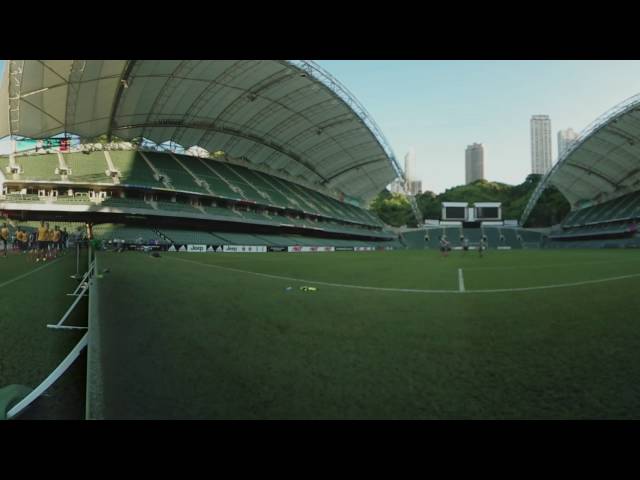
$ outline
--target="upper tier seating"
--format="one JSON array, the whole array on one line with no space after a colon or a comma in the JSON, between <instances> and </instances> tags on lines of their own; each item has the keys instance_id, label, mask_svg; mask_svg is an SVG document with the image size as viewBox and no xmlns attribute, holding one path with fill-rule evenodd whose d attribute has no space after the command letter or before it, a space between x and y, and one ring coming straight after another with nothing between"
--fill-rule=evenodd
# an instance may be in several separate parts
<instances>
[{"instance_id":1,"label":"upper tier seating","mask_svg":"<svg viewBox=\"0 0 640 480\"><path fill-rule=\"evenodd\" d=\"M57 153L45 154L17 155L14 162L22 169L22 173L15 175L6 171L9 164L9 156L0 157L0 166L7 181L54 181L59 183L108 184L118 183L123 187L136 187L148 189L171 190L208 196L229 200L248 202L280 211L285 216L284 209L314 215L322 218L352 223L354 228L363 225L379 228L385 225L369 211L338 200L329 195L297 183L243 166L208 158L149 151L119 150L85 152L64 153L61 161ZM119 172L118 179L111 179L109 158L114 169ZM65 177L55 171L66 164L69 170Z\"/></svg>"}]
</instances>

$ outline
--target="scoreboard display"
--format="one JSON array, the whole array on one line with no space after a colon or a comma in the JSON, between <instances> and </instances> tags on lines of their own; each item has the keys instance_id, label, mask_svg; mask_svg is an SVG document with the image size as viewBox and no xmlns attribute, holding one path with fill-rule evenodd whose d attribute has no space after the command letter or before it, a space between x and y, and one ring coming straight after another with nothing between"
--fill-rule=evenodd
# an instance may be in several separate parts
<instances>
[{"instance_id":1,"label":"scoreboard display","mask_svg":"<svg viewBox=\"0 0 640 480\"><path fill-rule=\"evenodd\" d=\"M484 219L500 219L499 207L476 207L476 218L481 220Z\"/></svg>"},{"instance_id":2,"label":"scoreboard display","mask_svg":"<svg viewBox=\"0 0 640 480\"><path fill-rule=\"evenodd\" d=\"M445 216L445 220L464 220L466 212L466 207L458 206L444 206Z\"/></svg>"},{"instance_id":3,"label":"scoreboard display","mask_svg":"<svg viewBox=\"0 0 640 480\"><path fill-rule=\"evenodd\" d=\"M466 202L442 202L442 214L441 219L445 221L463 222L476 222L501 220L502 211L500 202L477 202L471 205Z\"/></svg>"}]
</instances>

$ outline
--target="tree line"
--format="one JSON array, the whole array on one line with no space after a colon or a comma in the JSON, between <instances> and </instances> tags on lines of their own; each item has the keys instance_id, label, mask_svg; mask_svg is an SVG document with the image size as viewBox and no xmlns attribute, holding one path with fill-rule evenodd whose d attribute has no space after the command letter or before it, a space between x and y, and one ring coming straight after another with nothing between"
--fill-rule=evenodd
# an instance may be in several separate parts
<instances>
[{"instance_id":1,"label":"tree line","mask_svg":"<svg viewBox=\"0 0 640 480\"><path fill-rule=\"evenodd\" d=\"M455 186L438 195L428 190L415 196L418 206L425 219L440 219L441 213L441 203L446 202L502 202L503 219L519 219L523 212L530 197L541 180L542 176L537 174L530 174L523 183L514 186L498 182L492 182L485 180L479 180L468 185ZM385 189L372 201L369 208L385 222L389 225L398 227L403 226L416 227L416 221L407 198L402 194L392 193ZM560 223L570 211L570 205L558 189L550 185L545 190L530 215L526 227L544 227Z\"/></svg>"}]
</instances>

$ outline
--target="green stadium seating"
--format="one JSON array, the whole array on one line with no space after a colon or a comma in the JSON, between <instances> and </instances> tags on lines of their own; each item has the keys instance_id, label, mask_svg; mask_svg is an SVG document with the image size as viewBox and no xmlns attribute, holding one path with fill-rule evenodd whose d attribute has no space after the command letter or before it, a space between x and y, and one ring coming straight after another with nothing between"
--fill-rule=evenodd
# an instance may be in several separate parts
<instances>
[{"instance_id":1,"label":"green stadium seating","mask_svg":"<svg viewBox=\"0 0 640 480\"><path fill-rule=\"evenodd\" d=\"M517 239L518 233L517 229L513 228L501 228L501 231L504 236L506 246L510 246L513 249L521 249L522 247L521 241Z\"/></svg>"},{"instance_id":2,"label":"green stadium seating","mask_svg":"<svg viewBox=\"0 0 640 480\"><path fill-rule=\"evenodd\" d=\"M245 197L231 189L227 182L214 173L218 170L215 166L215 162L211 160L181 155L180 158L195 175L200 179L206 182L215 196L226 199L239 200L245 200Z\"/></svg>"},{"instance_id":3,"label":"green stadium seating","mask_svg":"<svg viewBox=\"0 0 640 480\"><path fill-rule=\"evenodd\" d=\"M142 200L137 199L121 198L114 197L103 200L101 204L102 207L123 208L149 209L152 210L153 208L151 205Z\"/></svg>"},{"instance_id":4,"label":"green stadium seating","mask_svg":"<svg viewBox=\"0 0 640 480\"><path fill-rule=\"evenodd\" d=\"M81 153L71 153L63 155L65 162L72 172L68 177L70 181L81 183L112 183L111 177L107 175L108 167L104 153L100 152L94 152L88 155Z\"/></svg>"},{"instance_id":5,"label":"green stadium seating","mask_svg":"<svg viewBox=\"0 0 640 480\"><path fill-rule=\"evenodd\" d=\"M93 203L88 196L77 196L59 195L56 199L56 203L62 204L83 205L92 205Z\"/></svg>"},{"instance_id":6,"label":"green stadium seating","mask_svg":"<svg viewBox=\"0 0 640 480\"><path fill-rule=\"evenodd\" d=\"M425 232L425 237L428 237L427 244L428 248L433 249L439 249L440 245L440 240L444 232L443 228L428 228Z\"/></svg>"},{"instance_id":7,"label":"green stadium seating","mask_svg":"<svg viewBox=\"0 0 640 480\"><path fill-rule=\"evenodd\" d=\"M168 176L171 184L175 190L204 194L208 194L205 188L198 185L193 177L168 153L150 152L144 152L147 158L160 173Z\"/></svg>"},{"instance_id":8,"label":"green stadium seating","mask_svg":"<svg viewBox=\"0 0 640 480\"><path fill-rule=\"evenodd\" d=\"M30 194L7 194L5 197L5 201L10 202L17 203L21 202L28 203L45 203L38 195Z\"/></svg>"},{"instance_id":9,"label":"green stadium seating","mask_svg":"<svg viewBox=\"0 0 640 480\"><path fill-rule=\"evenodd\" d=\"M127 185L158 188L166 188L164 184L154 178L154 173L138 152L134 151L110 151L109 154L114 165L120 172L120 184ZM96 152L91 155L104 155L104 153Z\"/></svg>"},{"instance_id":10,"label":"green stadium seating","mask_svg":"<svg viewBox=\"0 0 640 480\"><path fill-rule=\"evenodd\" d=\"M266 245L263 239L261 239L251 234L232 233L226 232L212 232L215 236L219 238L224 242L230 245L244 245L248 246L257 245Z\"/></svg>"},{"instance_id":11,"label":"green stadium seating","mask_svg":"<svg viewBox=\"0 0 640 480\"><path fill-rule=\"evenodd\" d=\"M173 212L194 214L198 214L203 215L203 212L189 204L177 202L156 201L157 209L169 212Z\"/></svg>"},{"instance_id":12,"label":"green stadium seating","mask_svg":"<svg viewBox=\"0 0 640 480\"><path fill-rule=\"evenodd\" d=\"M203 207L207 215L211 215L235 219L240 219L240 216L233 212L231 209L222 207L214 206L210 206L206 207Z\"/></svg>"},{"instance_id":13,"label":"green stadium seating","mask_svg":"<svg viewBox=\"0 0 640 480\"><path fill-rule=\"evenodd\" d=\"M173 229L162 228L158 231L173 243L180 244L214 245L218 243L218 239L209 233L207 232L187 230Z\"/></svg>"},{"instance_id":14,"label":"green stadium seating","mask_svg":"<svg viewBox=\"0 0 640 480\"><path fill-rule=\"evenodd\" d=\"M274 224L278 223L274 220L261 213L250 211L246 211L244 210L240 212L245 219L258 221L262 223L268 223Z\"/></svg>"},{"instance_id":15,"label":"green stadium seating","mask_svg":"<svg viewBox=\"0 0 640 480\"><path fill-rule=\"evenodd\" d=\"M152 229L129 226L121 224L110 224L97 224L93 226L92 230L95 238L99 240L123 240L129 242L141 242L145 243L151 241L155 242L156 241L160 242L162 240Z\"/></svg>"},{"instance_id":16,"label":"green stadium seating","mask_svg":"<svg viewBox=\"0 0 640 480\"><path fill-rule=\"evenodd\" d=\"M39 181L62 181L62 177L55 173L59 165L58 154L52 154L20 155L15 156L15 163L21 167L22 171L20 175L20 180Z\"/></svg>"},{"instance_id":17,"label":"green stadium seating","mask_svg":"<svg viewBox=\"0 0 640 480\"><path fill-rule=\"evenodd\" d=\"M252 171L247 169L247 174L254 179L259 188L270 196L275 203L283 208L298 209L300 204L292 200L292 197L288 196L282 189L277 187L276 183L273 181L273 177L259 171Z\"/></svg>"},{"instance_id":18,"label":"green stadium seating","mask_svg":"<svg viewBox=\"0 0 640 480\"><path fill-rule=\"evenodd\" d=\"M426 238L428 235L431 241L432 229L426 230L421 229L419 230L404 232L402 235L403 242L408 248L413 249L425 249L431 242L427 243ZM437 240L439 242L439 234Z\"/></svg>"},{"instance_id":19,"label":"green stadium seating","mask_svg":"<svg viewBox=\"0 0 640 480\"><path fill-rule=\"evenodd\" d=\"M462 233L467 240L468 240L470 245L476 245L480 243L483 233L480 228L463 228Z\"/></svg>"},{"instance_id":20,"label":"green stadium seating","mask_svg":"<svg viewBox=\"0 0 640 480\"><path fill-rule=\"evenodd\" d=\"M488 248L496 248L503 245L503 242L500 241L500 236L501 234L499 228L491 226L482 226L482 232L487 238L487 244Z\"/></svg>"},{"instance_id":21,"label":"green stadium seating","mask_svg":"<svg viewBox=\"0 0 640 480\"><path fill-rule=\"evenodd\" d=\"M362 235L372 233L357 228L368 226L379 229L385 225L370 212L290 181L239 165L185 155L171 155L167 153L145 151L144 155L154 167L149 166L141 153L133 150L110 150L108 154L115 168L120 172L119 179L122 186L162 189L171 189L239 201L248 200L258 204L280 209L285 208L301 213L305 212L328 220L335 220L334 225L302 219L296 223L302 228L328 227L332 231L351 232ZM95 151L88 154L75 152L64 154L64 161L71 170L65 182L112 184L112 178L106 173L109 167L104 151ZM16 162L24 171L18 179L40 181L62 181L62 176L54 173L59 166L58 154L30 154L16 157ZM154 170L166 175L168 183L156 179ZM9 163L9 157L0 157L0 167L5 169ZM281 222L287 214L282 213L274 217L274 222ZM247 220L261 220L251 213L246 216ZM66 198L59 203L75 203ZM200 180L204 181L210 188L198 184ZM8 180L13 180L13 175L7 174Z\"/></svg>"}]
</instances>

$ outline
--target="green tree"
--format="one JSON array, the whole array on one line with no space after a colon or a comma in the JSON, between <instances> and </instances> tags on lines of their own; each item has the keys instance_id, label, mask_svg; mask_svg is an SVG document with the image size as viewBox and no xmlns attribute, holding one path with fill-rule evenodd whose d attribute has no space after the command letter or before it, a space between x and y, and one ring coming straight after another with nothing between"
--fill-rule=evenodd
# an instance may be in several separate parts
<instances>
[{"instance_id":1,"label":"green tree","mask_svg":"<svg viewBox=\"0 0 640 480\"><path fill-rule=\"evenodd\" d=\"M501 202L504 219L519 219L536 187L542 179L541 175L531 174L520 184L514 186L498 182L492 182L485 180L479 180L468 185L455 186L438 195L430 191L426 191L416 196L417 205L425 219L441 219L441 203L446 202ZM526 226L535 227L549 226L561 222L570 210L570 206L562 194L554 186L548 186L540 198L536 206L530 215ZM397 194L392 194L385 189L372 203L370 208L386 223L393 226L410 225L415 224L409 203L403 195Z\"/></svg>"}]
</instances>

